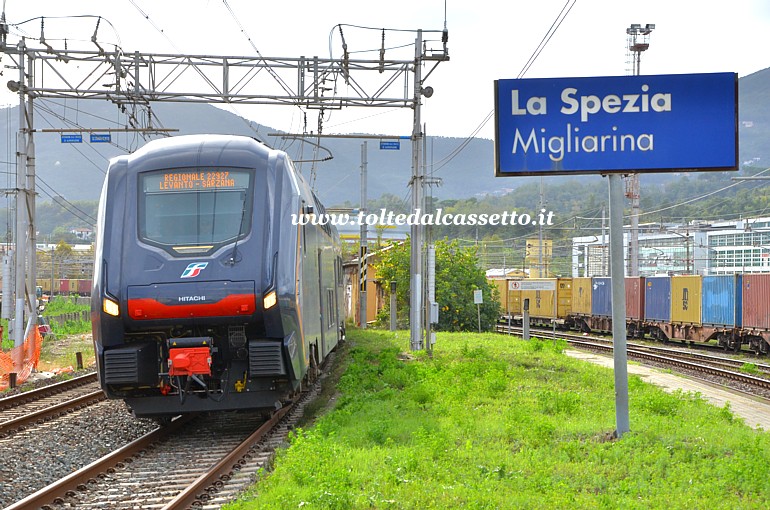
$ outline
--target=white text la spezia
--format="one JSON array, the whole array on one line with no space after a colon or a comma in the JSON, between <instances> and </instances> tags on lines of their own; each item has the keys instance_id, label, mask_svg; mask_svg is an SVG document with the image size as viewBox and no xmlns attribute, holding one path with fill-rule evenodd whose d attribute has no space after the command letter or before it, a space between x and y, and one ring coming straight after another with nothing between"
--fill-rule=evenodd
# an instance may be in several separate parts
<instances>
[{"instance_id":1,"label":"white text la spezia","mask_svg":"<svg viewBox=\"0 0 770 510\"><path fill-rule=\"evenodd\" d=\"M528 134L522 134L516 127L512 150L515 155L520 149L526 154L532 148L535 153L547 153L553 162L561 161L566 153L584 151L582 152L654 151L654 137L652 133L644 133L637 135L617 133L617 127L613 126L612 133L604 134L579 136L579 127L568 124L563 136L547 136L545 129L541 128L539 134L534 127ZM608 114L627 113L668 112L672 111L672 97L670 93L660 92L650 95L648 84L643 84L640 93L622 94L609 94L602 97L595 95L579 95L576 88L569 87L562 90L560 113L566 115L578 115L581 122L587 122L590 115L604 112ZM512 116L533 115L547 115L548 111L547 97L542 96L532 96L522 105L518 90L512 90Z\"/></svg>"}]
</instances>

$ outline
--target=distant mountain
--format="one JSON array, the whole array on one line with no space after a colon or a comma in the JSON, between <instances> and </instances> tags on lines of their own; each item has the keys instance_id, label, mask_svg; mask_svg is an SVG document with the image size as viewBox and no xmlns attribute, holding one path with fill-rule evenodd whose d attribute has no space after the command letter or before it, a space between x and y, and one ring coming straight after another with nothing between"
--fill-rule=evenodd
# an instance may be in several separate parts
<instances>
[{"instance_id":1,"label":"distant mountain","mask_svg":"<svg viewBox=\"0 0 770 510\"><path fill-rule=\"evenodd\" d=\"M754 161L754 166L766 168L770 166L770 68L769 68L739 79L739 134L740 162Z\"/></svg>"},{"instance_id":2,"label":"distant mountain","mask_svg":"<svg viewBox=\"0 0 770 510\"><path fill-rule=\"evenodd\" d=\"M36 138L36 171L41 202L59 194L69 200L96 200L99 195L108 158L124 153L123 149L104 143L89 143L85 132L83 144L61 144L59 133L45 132L50 126L63 126L60 117L87 127L107 127L126 120L115 105L101 101L71 100L61 105L48 100L37 100L35 116ZM442 185L433 192L439 199L468 198L475 195L501 193L538 178L494 178L493 140L475 138L466 144L464 138L428 137L427 147L436 164L428 161L429 171L442 180ZM299 152L300 143L267 136L273 129L244 119L214 106L192 103L154 103L151 110L167 128L179 129L178 134L207 133L225 133L257 136L273 147L284 148L295 160L312 158L312 147L306 143L304 153ZM740 161L761 167L770 166L770 68L739 79ZM359 203L360 146L363 140L348 138L325 138L320 143L333 154L333 159L315 164L315 183L319 197L326 204ZM411 174L411 141L402 140L400 150L380 150L377 140L368 140L368 196L373 199L387 193L406 198ZM0 110L0 119L6 118L0 127L0 163L5 163L6 187L15 188L15 134L18 128L18 113L15 107ZM113 139L124 147L141 145L141 138L134 134L113 134ZM668 175L658 174L643 176L642 184L660 184L672 178ZM309 179L312 163L297 163L300 169ZM571 177L549 177L546 182L561 182ZM326 156L326 151L318 151L318 157ZM602 179L598 175L580 179Z\"/></svg>"}]
</instances>

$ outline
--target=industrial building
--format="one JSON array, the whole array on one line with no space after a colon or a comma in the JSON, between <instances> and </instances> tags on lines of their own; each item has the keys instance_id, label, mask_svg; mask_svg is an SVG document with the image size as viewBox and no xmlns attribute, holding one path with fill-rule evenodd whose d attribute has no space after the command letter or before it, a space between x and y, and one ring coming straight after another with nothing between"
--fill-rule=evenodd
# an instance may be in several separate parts
<instances>
[{"instance_id":1,"label":"industrial building","mask_svg":"<svg viewBox=\"0 0 770 510\"><path fill-rule=\"evenodd\" d=\"M705 223L696 221L685 224L665 224L657 223L640 225L639 240L639 276L669 275L713 275L743 273L770 273L770 217L758 217ZM572 276L609 276L609 236L605 234L572 238ZM626 231L623 242L626 256L625 275L632 275L629 266L629 235Z\"/></svg>"}]
</instances>

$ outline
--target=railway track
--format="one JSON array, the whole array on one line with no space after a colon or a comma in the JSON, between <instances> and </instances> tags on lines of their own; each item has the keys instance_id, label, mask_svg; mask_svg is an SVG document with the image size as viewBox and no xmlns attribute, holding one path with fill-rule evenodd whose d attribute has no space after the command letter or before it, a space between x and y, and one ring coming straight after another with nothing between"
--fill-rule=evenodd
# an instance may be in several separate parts
<instances>
[{"instance_id":1,"label":"railway track","mask_svg":"<svg viewBox=\"0 0 770 510\"><path fill-rule=\"evenodd\" d=\"M104 395L98 385L96 373L94 373L0 399L0 438L6 437L14 431L22 429L36 423L40 423L104 400Z\"/></svg>"},{"instance_id":2,"label":"railway track","mask_svg":"<svg viewBox=\"0 0 770 510\"><path fill-rule=\"evenodd\" d=\"M629 359L639 360L677 369L699 376L708 376L734 382L740 386L742 391L757 392L765 395L770 394L770 365L751 363L756 373L747 373L743 371L748 361L734 358L727 358L670 348L649 346L640 344L627 343L627 351ZM605 353L611 353L613 349L612 341L608 339L560 332L555 333L551 330L531 329L532 334L542 338L562 338L574 347ZM496 330L501 333L521 333L521 328L510 328L506 325L498 324Z\"/></svg>"},{"instance_id":3,"label":"railway track","mask_svg":"<svg viewBox=\"0 0 770 510\"><path fill-rule=\"evenodd\" d=\"M9 506L5 510L19 510L68 508L121 509L154 508L173 509L191 508L214 509L235 498L239 492L252 484L258 471L268 466L277 447L285 442L289 431L301 416L304 408L319 392L320 381L293 403L278 410L267 420L257 413L220 413L208 415L191 415L174 419L170 425L154 430Z\"/></svg>"}]
</instances>

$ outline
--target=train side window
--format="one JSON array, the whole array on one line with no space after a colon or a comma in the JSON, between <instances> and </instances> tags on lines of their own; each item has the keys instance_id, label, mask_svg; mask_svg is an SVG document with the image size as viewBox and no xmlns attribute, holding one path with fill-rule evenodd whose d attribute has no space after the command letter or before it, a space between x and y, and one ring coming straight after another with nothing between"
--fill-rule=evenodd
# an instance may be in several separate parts
<instances>
[{"instance_id":1,"label":"train side window","mask_svg":"<svg viewBox=\"0 0 770 510\"><path fill-rule=\"evenodd\" d=\"M328 319L327 323L329 327L336 325L336 316L335 312L336 308L334 306L334 293L332 289L327 289L327 301Z\"/></svg>"},{"instance_id":2,"label":"train side window","mask_svg":"<svg viewBox=\"0 0 770 510\"><path fill-rule=\"evenodd\" d=\"M306 254L307 245L306 238L306 225L304 221L301 222L300 237L300 243L303 250L303 254ZM303 215L306 214L306 209L303 201L299 211L300 218L304 219Z\"/></svg>"}]
</instances>

